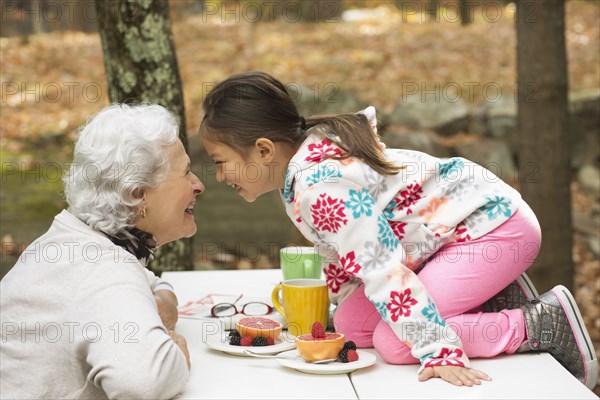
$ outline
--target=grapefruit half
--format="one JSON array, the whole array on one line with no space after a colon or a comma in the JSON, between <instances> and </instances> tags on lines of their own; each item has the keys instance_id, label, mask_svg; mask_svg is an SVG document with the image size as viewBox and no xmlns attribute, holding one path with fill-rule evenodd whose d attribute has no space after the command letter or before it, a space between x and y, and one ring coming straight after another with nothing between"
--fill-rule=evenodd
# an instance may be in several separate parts
<instances>
[{"instance_id":1,"label":"grapefruit half","mask_svg":"<svg viewBox=\"0 0 600 400\"><path fill-rule=\"evenodd\" d=\"M299 353L306 361L311 362L325 359L336 358L343 347L345 342L344 334L339 333L326 333L325 338L316 338L309 334L296 337L296 346Z\"/></svg>"},{"instance_id":2,"label":"grapefruit half","mask_svg":"<svg viewBox=\"0 0 600 400\"><path fill-rule=\"evenodd\" d=\"M242 337L246 336L250 336L254 338L259 336L275 340L280 336L283 327L281 323L266 317L245 317L236 322L236 328Z\"/></svg>"}]
</instances>

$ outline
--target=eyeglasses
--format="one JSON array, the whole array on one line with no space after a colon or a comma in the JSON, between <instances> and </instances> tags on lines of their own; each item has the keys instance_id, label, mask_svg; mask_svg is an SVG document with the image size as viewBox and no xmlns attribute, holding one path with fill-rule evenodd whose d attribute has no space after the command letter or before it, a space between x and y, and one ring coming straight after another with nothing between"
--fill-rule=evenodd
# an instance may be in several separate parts
<instances>
[{"instance_id":1,"label":"eyeglasses","mask_svg":"<svg viewBox=\"0 0 600 400\"><path fill-rule=\"evenodd\" d=\"M228 303L220 303L213 306L211 310L211 317L226 317L233 316L238 314L242 314L248 316L258 316L267 315L273 312L273 307L265 303L259 302L251 302L244 304L240 311L234 304Z\"/></svg>"}]
</instances>

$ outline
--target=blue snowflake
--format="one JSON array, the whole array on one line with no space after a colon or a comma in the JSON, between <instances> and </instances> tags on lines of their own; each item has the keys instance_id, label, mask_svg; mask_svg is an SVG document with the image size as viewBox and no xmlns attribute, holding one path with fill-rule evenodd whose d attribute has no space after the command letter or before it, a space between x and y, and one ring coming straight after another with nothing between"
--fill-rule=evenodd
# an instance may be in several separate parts
<instances>
[{"instance_id":1,"label":"blue snowflake","mask_svg":"<svg viewBox=\"0 0 600 400\"><path fill-rule=\"evenodd\" d=\"M307 185L311 186L319 182L328 180L334 178L341 178L342 176L336 164L329 163L325 163L320 165L317 171L311 175L307 177Z\"/></svg>"},{"instance_id":2,"label":"blue snowflake","mask_svg":"<svg viewBox=\"0 0 600 400\"><path fill-rule=\"evenodd\" d=\"M372 207L375 203L374 199L370 195L366 189L362 189L360 192L352 189L349 191L350 199L345 202L346 207L352 210L354 218L358 218L362 215L371 216L372 214Z\"/></svg>"},{"instance_id":3,"label":"blue snowflake","mask_svg":"<svg viewBox=\"0 0 600 400\"><path fill-rule=\"evenodd\" d=\"M386 248L392 251L396 249L399 243L398 239L395 235L390 226L387 220L382 213L378 218L378 229L379 227L378 236L378 241L386 246Z\"/></svg>"},{"instance_id":4,"label":"blue snowflake","mask_svg":"<svg viewBox=\"0 0 600 400\"><path fill-rule=\"evenodd\" d=\"M441 178L446 179L449 175L456 174L460 174L464 166L464 162L461 160L456 158L452 158L449 162L440 164L439 169L439 173Z\"/></svg>"},{"instance_id":5,"label":"blue snowflake","mask_svg":"<svg viewBox=\"0 0 600 400\"><path fill-rule=\"evenodd\" d=\"M387 206L384 210L383 213L387 220L388 219L392 219L394 216L393 210L398 204L399 202L395 197Z\"/></svg>"},{"instance_id":6,"label":"blue snowflake","mask_svg":"<svg viewBox=\"0 0 600 400\"><path fill-rule=\"evenodd\" d=\"M381 316L384 321L389 322L387 313L388 313L387 305L388 304L383 301L379 302L373 300L371 297L367 296L368 298L373 304Z\"/></svg>"},{"instance_id":7,"label":"blue snowflake","mask_svg":"<svg viewBox=\"0 0 600 400\"><path fill-rule=\"evenodd\" d=\"M486 212L489 220L495 220L498 216L503 215L506 217L510 217L512 214L510 207L512 201L501 196L484 196L488 201L485 205L479 208L480 211Z\"/></svg>"},{"instance_id":8,"label":"blue snowflake","mask_svg":"<svg viewBox=\"0 0 600 400\"><path fill-rule=\"evenodd\" d=\"M422 313L427 319L429 321L442 326L446 326L446 323L437 309L436 305L430 300L428 305L424 308L423 307Z\"/></svg>"}]
</instances>

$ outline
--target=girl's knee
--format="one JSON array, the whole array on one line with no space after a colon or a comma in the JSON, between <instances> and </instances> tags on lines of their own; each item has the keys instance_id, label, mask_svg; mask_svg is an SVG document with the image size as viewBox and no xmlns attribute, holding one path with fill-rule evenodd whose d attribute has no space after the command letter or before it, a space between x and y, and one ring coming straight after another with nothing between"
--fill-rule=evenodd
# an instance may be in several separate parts
<instances>
[{"instance_id":1,"label":"girl's knee","mask_svg":"<svg viewBox=\"0 0 600 400\"><path fill-rule=\"evenodd\" d=\"M374 347L378 353L384 360L388 364L398 365L415 364L419 362L416 358L413 357L408 346L405 345L401 348L391 348L386 346L382 346L378 344L378 342L374 341Z\"/></svg>"},{"instance_id":2,"label":"girl's knee","mask_svg":"<svg viewBox=\"0 0 600 400\"><path fill-rule=\"evenodd\" d=\"M360 348L373 348L373 334L374 328L377 324L378 321L372 321L376 318L380 319L380 315L375 312L375 314L371 314L358 319L356 315L355 318L348 318L348 316L338 315L338 312L334 317L334 326L336 331L344 334L346 341L352 341Z\"/></svg>"},{"instance_id":3,"label":"girl's knee","mask_svg":"<svg viewBox=\"0 0 600 400\"><path fill-rule=\"evenodd\" d=\"M373 346L386 363L397 365L412 364L420 362L412 356L410 348L399 339L386 322L382 321L376 328L373 335Z\"/></svg>"}]
</instances>

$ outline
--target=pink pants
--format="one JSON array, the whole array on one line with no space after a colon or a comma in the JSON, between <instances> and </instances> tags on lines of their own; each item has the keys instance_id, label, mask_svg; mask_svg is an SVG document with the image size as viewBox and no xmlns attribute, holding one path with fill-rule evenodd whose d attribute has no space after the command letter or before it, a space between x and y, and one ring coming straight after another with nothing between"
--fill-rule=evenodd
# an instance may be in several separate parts
<instances>
[{"instance_id":1,"label":"pink pants","mask_svg":"<svg viewBox=\"0 0 600 400\"><path fill-rule=\"evenodd\" d=\"M446 245L422 268L418 275L447 323L460 337L465 353L471 358L495 356L502 353L514 353L526 338L523 312L518 309L506 310L496 313L481 313L480 306L511 283L534 262L541 244L541 230L533 211L524 202L509 220L491 232L473 241ZM374 347L387 362L393 364L410 364L420 362L411 355L409 348L401 342L364 294L364 287L360 286L338 306L334 316L335 329L344 334L347 340L353 340L358 347Z\"/></svg>"}]
</instances>

